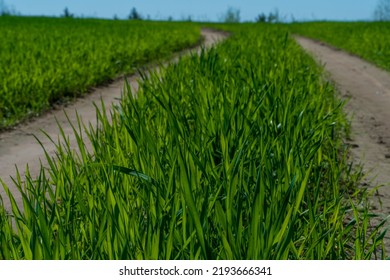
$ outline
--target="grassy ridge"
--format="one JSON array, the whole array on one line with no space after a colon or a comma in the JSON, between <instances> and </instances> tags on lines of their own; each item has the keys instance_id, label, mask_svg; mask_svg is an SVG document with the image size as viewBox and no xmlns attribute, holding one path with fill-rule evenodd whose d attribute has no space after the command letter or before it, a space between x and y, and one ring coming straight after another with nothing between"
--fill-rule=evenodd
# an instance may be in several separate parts
<instances>
[{"instance_id":1,"label":"grassy ridge","mask_svg":"<svg viewBox=\"0 0 390 280\"><path fill-rule=\"evenodd\" d=\"M19 120L47 109L55 102L65 97L72 97L84 93L91 87L99 84L115 77L119 74L133 72L134 68L147 61L166 56L175 51L196 43L199 39L200 31L197 26L189 24L165 23L130 21L116 21L88 19L29 18L25 17L0 17L0 76L2 80L0 87L0 129L13 124Z\"/></svg>"},{"instance_id":2,"label":"grassy ridge","mask_svg":"<svg viewBox=\"0 0 390 280\"><path fill-rule=\"evenodd\" d=\"M323 41L357 55L387 70L390 70L390 22L352 22L348 23L344 22L312 22L310 23L298 23L290 25L292 31L305 36Z\"/></svg>"},{"instance_id":3,"label":"grassy ridge","mask_svg":"<svg viewBox=\"0 0 390 280\"><path fill-rule=\"evenodd\" d=\"M339 133L344 124L341 103L334 99L333 88L321 81L321 72L314 63L283 30L276 26L254 25L235 28L235 35L215 49L186 59L168 67L161 78L157 74L143 80L137 99L133 97L129 86L121 104L112 114L112 124L106 115L98 113L99 127L86 129L74 126L79 135L86 132L92 143L93 151L88 151L80 137L79 142L80 154L76 154L65 142L58 145L57 158L51 161L49 171L43 169L39 178L19 182L25 209L22 214L13 203L14 230L12 226L12 216L0 211L0 258L11 259L371 259L382 243L378 230L368 234L369 214L366 206L354 207L345 182L354 183L354 177L346 163Z\"/></svg>"}]
</instances>

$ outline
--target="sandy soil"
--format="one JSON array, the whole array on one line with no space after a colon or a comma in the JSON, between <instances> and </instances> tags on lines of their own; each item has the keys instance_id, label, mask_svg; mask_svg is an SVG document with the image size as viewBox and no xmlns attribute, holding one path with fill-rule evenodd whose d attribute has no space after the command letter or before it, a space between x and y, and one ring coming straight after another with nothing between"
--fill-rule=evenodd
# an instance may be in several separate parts
<instances>
[{"instance_id":1,"label":"sandy soil","mask_svg":"<svg viewBox=\"0 0 390 280\"><path fill-rule=\"evenodd\" d=\"M371 201L373 211L385 218L390 215L390 74L357 57L319 42L300 37L296 37L297 42L317 59L325 68L334 82L343 99L348 99L345 110L351 121L352 127L351 139L347 139L352 148L352 159L355 164L363 164L363 170L366 175L363 185L372 191L376 186L381 186ZM387 255L390 256L390 231L385 238Z\"/></svg>"},{"instance_id":2,"label":"sandy soil","mask_svg":"<svg viewBox=\"0 0 390 280\"><path fill-rule=\"evenodd\" d=\"M105 104L108 112L114 105L119 103L124 85L124 79L120 78L107 86L94 89L91 94L79 99L72 104L69 104L65 107L54 110L47 113L43 116L26 123L21 124L9 131L0 134L0 177L3 181L10 189L19 205L21 205L21 197L13 182L12 177L15 177L17 167L23 179L25 175L26 165L33 179L39 174L41 163L44 167L47 164L43 150L35 137L39 139L52 157L55 157L55 146L42 131L45 131L55 142L59 137L59 129L57 123L58 122L68 137L72 146L76 147L76 140L70 123L77 124L77 115L81 118L84 124L96 125L96 111L93 103L100 105L102 99ZM204 41L202 46L207 48L227 37L226 33L214 31L209 29L203 29L202 34ZM138 80L141 78L137 74L126 78L135 92L138 87ZM200 52L201 46L181 52L168 62L175 62L180 56L195 52ZM0 183L0 194L3 198L6 209L10 209L10 204ZM158 70L157 66L151 67L142 70Z\"/></svg>"}]
</instances>

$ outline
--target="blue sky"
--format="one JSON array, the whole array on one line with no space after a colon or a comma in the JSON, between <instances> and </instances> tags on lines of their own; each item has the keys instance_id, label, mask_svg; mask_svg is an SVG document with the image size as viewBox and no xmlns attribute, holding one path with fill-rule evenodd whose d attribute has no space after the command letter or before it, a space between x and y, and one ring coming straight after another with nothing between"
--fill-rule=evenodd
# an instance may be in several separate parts
<instances>
[{"instance_id":1,"label":"blue sky","mask_svg":"<svg viewBox=\"0 0 390 280\"><path fill-rule=\"evenodd\" d=\"M125 18L129 13L132 7L135 7L141 15L145 17L149 16L153 19L167 19L170 15L176 20L184 19L190 16L195 20L207 20L214 21L219 20L229 7L232 7L240 10L241 19L245 21L254 20L258 14L263 12L267 14L277 9L280 15L287 20L294 18L298 20L371 20L377 1L378 0L224 0L166 0L162 1L152 0L111 0L107 1L101 0L3 0L7 5L23 15L38 15L57 16L61 14L66 6L73 13L78 16L110 18L116 15L120 18Z\"/></svg>"}]
</instances>

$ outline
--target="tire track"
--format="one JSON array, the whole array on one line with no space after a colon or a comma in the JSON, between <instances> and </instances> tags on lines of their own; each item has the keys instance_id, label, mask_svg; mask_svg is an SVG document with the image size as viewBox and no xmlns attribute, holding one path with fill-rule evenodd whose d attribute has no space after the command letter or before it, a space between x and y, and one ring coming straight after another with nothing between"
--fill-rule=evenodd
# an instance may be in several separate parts
<instances>
[{"instance_id":1,"label":"tire track","mask_svg":"<svg viewBox=\"0 0 390 280\"><path fill-rule=\"evenodd\" d=\"M356 164L363 164L363 171L366 175L362 184L374 193L371 202L371 210L383 218L390 216L390 73L383 70L355 56L320 42L297 36L296 41L320 63L322 64L330 76L343 99L347 99L345 110L352 126L352 133L348 143L351 147L351 160ZM387 255L390 255L390 231L388 231L385 240ZM379 191L375 189L380 185ZM386 226L390 226L389 221Z\"/></svg>"}]
</instances>

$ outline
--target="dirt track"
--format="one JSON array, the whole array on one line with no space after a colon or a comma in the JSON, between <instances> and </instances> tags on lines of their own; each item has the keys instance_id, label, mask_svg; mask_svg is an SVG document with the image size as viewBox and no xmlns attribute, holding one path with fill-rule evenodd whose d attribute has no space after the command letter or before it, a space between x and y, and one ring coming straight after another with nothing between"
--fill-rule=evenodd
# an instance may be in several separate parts
<instances>
[{"instance_id":1,"label":"dirt track","mask_svg":"<svg viewBox=\"0 0 390 280\"><path fill-rule=\"evenodd\" d=\"M84 124L96 125L96 111L93 103L100 105L102 99L106 106L107 112L111 109L113 105L118 104L121 97L122 91L124 84L124 79L119 79L108 86L97 88L90 94L63 108L51 111L43 116L32 121L18 126L8 132L0 133L0 177L11 190L15 197L16 201L20 204L21 198L11 178L15 176L16 172L16 165L23 179L25 175L26 166L28 165L30 173L34 179L39 173L40 169L40 160L44 166L46 163L44 152L42 148L33 135L37 136L51 156L55 157L55 145L42 133L42 129L56 142L60 132L57 124L57 120L68 137L72 146L76 147L76 140L66 115L68 116L71 123L77 124L77 117L76 112L82 120ZM203 46L207 48L225 38L227 35L223 33L207 29L202 29L202 35L204 39ZM138 87L138 83L139 75L133 75L127 78L131 86L135 91ZM6 209L10 209L10 204L5 194L4 190L0 183L0 194L3 198ZM178 57L195 51L199 52L202 47L198 47L182 52L170 61L175 61ZM158 70L155 67L149 70Z\"/></svg>"},{"instance_id":2,"label":"dirt track","mask_svg":"<svg viewBox=\"0 0 390 280\"><path fill-rule=\"evenodd\" d=\"M297 42L317 59L320 63L324 65L325 69L330 75L330 79L334 81L337 88L343 98L348 100L345 110L351 120L352 128L351 139L347 139L352 148L352 159L355 164L363 163L366 176L364 181L364 185L371 189L377 186L381 186L378 193L372 198L372 210L384 217L390 216L390 73L382 70L357 57L315 41L300 37L296 37ZM386 245L387 255L390 255L390 232L388 232L385 241Z\"/></svg>"}]
</instances>

